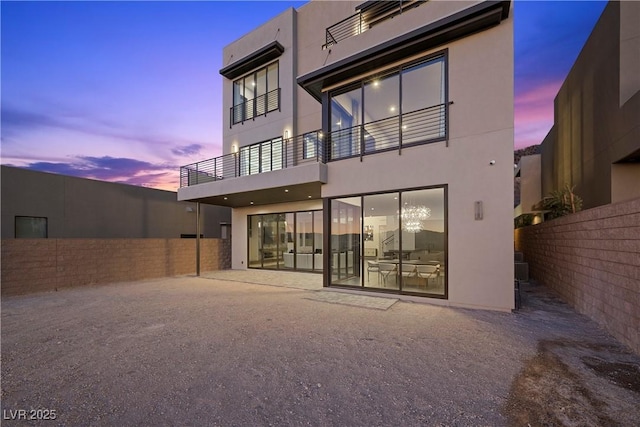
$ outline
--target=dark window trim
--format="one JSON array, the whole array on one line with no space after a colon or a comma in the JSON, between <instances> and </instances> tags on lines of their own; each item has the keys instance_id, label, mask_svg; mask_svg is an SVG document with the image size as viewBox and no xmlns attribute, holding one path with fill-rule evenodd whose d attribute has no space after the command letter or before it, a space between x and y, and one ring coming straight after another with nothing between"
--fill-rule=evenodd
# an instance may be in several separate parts
<instances>
[{"instance_id":1,"label":"dark window trim","mask_svg":"<svg viewBox=\"0 0 640 427\"><path fill-rule=\"evenodd\" d=\"M399 83L399 103L398 107L399 137L398 146L392 146L369 152L365 152L363 140L361 141L359 154L344 156L335 159L331 157L332 149L330 145L326 146L327 161L338 161L360 156L362 162L363 156L396 150L401 154L403 148L445 141L448 147L449 135L449 64L448 66L449 48L443 49L389 68L383 69L363 77L358 82L351 82L344 86L333 89L324 93L327 104L327 122L330 126L324 131L328 136L325 144L331 144L332 126L332 98L356 89L360 89L361 103L360 117L364 118L365 106L365 95L364 90L367 83L386 76L398 75ZM404 144L402 140L402 119L404 114L409 114L403 111L402 94L402 88L403 74L406 69L419 65L442 60L444 64L444 101L441 105L445 105L445 131L444 136ZM377 121L386 120L395 116L385 118L355 126L355 127L363 127Z\"/></svg>"},{"instance_id":2,"label":"dark window trim","mask_svg":"<svg viewBox=\"0 0 640 427\"><path fill-rule=\"evenodd\" d=\"M244 122L250 120L255 121L256 117L267 116L268 113L281 110L280 72L280 67L279 60L276 60L253 70L253 71L245 74L238 78L233 80L231 88L232 93L231 95L232 105L230 109L230 129L233 125L240 124L244 124ZM244 91L246 91L246 86L244 82L247 77L252 76L255 83L257 80L257 73L265 69L265 94L255 96L255 91L253 98L244 101L236 105L235 92L236 82L243 80L243 93L242 97L244 98ZM268 69L275 64L277 65L277 87L272 90L269 86L269 78ZM256 103L259 97L265 97L265 109L263 114L257 114ZM277 105L269 110L268 95L275 94ZM250 118L246 118L244 113L245 105L251 105L252 113ZM236 114L235 110L238 106L242 108L242 116L240 120L236 121Z\"/></svg>"},{"instance_id":3,"label":"dark window trim","mask_svg":"<svg viewBox=\"0 0 640 427\"><path fill-rule=\"evenodd\" d=\"M370 288L364 286L364 274L359 285L331 284L330 258L325 260L325 277L323 281L323 286L350 289L360 289L369 292L378 292L390 294L408 295L429 298L448 300L449 276L449 251L448 247L449 225L448 219L449 215L448 200L448 184L439 184L427 186L415 187L393 190L351 194L336 196L324 199L323 207L323 211L328 212L325 216L325 228L323 232L325 236L330 236L324 240L330 246L323 247L324 253L332 253L331 242L332 225L331 216L332 202L337 199L356 197L360 197L360 203L361 215L365 196L395 193L399 194L398 201L399 209L401 209L402 199L402 193L421 190L440 189L444 189L444 266L445 270L444 295L404 291L400 283L398 290L390 289ZM361 223L361 234L360 245L363 246L364 242L362 241L364 222ZM364 257L361 257L360 264L361 271L364 271Z\"/></svg>"},{"instance_id":4,"label":"dark window trim","mask_svg":"<svg viewBox=\"0 0 640 427\"><path fill-rule=\"evenodd\" d=\"M301 76L297 78L297 83L320 102L323 89L355 77L360 74L362 69L377 69L411 56L418 52L430 50L497 25L509 16L510 1L486 1L449 16L356 54Z\"/></svg>"},{"instance_id":5,"label":"dark window trim","mask_svg":"<svg viewBox=\"0 0 640 427\"><path fill-rule=\"evenodd\" d=\"M322 250L323 258L323 267L320 271L315 269L315 257L312 257L312 270L304 269L298 270L296 257L294 257L294 269L274 268L265 268L262 257L260 260L260 267L254 267L250 266L250 246L249 242L250 236L249 231L251 227L251 218L259 216L260 217L267 215L282 215L286 217L287 214L293 214L294 216L293 232L294 240L294 254L297 254L296 250L297 248L296 234L297 228L297 214L305 212L313 212L315 217L315 213L325 211L322 209L313 209L309 210L291 211L275 212L271 212L251 214L246 214L247 220L247 268L257 270L274 270L299 271L319 274L323 274L324 270L325 239L324 234L324 214L323 217L323 246ZM312 217L312 232L315 234L315 224ZM315 249L315 236L313 238L313 246Z\"/></svg>"},{"instance_id":6,"label":"dark window trim","mask_svg":"<svg viewBox=\"0 0 640 427\"><path fill-rule=\"evenodd\" d=\"M273 41L267 45L231 64L219 70L220 74L228 79L234 79L248 73L251 70L259 67L281 56L285 49L278 41Z\"/></svg>"}]
</instances>

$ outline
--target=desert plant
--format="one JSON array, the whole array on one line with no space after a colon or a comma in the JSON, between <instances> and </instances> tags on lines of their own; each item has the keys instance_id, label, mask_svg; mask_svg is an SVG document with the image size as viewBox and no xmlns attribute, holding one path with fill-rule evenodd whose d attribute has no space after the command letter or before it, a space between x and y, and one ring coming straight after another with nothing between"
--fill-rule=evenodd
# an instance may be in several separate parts
<instances>
[{"instance_id":1,"label":"desert plant","mask_svg":"<svg viewBox=\"0 0 640 427\"><path fill-rule=\"evenodd\" d=\"M578 212L582 209L582 199L574 193L575 186L570 186L566 183L563 189L552 191L549 195L533 206L533 209L547 211L546 218L551 219Z\"/></svg>"}]
</instances>

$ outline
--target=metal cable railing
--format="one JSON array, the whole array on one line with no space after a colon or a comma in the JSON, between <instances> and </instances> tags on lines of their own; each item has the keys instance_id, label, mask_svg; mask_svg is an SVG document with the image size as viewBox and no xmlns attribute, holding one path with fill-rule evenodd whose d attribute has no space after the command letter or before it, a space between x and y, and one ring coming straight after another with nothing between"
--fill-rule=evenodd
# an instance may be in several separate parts
<instances>
[{"instance_id":1,"label":"metal cable railing","mask_svg":"<svg viewBox=\"0 0 640 427\"><path fill-rule=\"evenodd\" d=\"M236 105L230 108L230 126L249 120L276 110L280 110L280 87L264 94Z\"/></svg>"},{"instance_id":2,"label":"metal cable railing","mask_svg":"<svg viewBox=\"0 0 640 427\"><path fill-rule=\"evenodd\" d=\"M410 145L443 139L446 135L446 119L449 104L440 104L434 106L387 118L331 132L329 136L330 155L329 160L334 160L367 154Z\"/></svg>"},{"instance_id":3,"label":"metal cable railing","mask_svg":"<svg viewBox=\"0 0 640 427\"><path fill-rule=\"evenodd\" d=\"M356 13L327 28L325 32L325 43L322 48L325 49L345 39L361 34L377 24L402 13L427 1L428 0L396 0L394 1L385 1L373 2L369 5L361 9Z\"/></svg>"},{"instance_id":4,"label":"metal cable railing","mask_svg":"<svg viewBox=\"0 0 640 427\"><path fill-rule=\"evenodd\" d=\"M180 188L216 181L257 174L288 168L302 164L313 162L325 162L323 133L318 130L289 138L276 138L272 140L241 147L238 152L221 156L180 167Z\"/></svg>"}]
</instances>

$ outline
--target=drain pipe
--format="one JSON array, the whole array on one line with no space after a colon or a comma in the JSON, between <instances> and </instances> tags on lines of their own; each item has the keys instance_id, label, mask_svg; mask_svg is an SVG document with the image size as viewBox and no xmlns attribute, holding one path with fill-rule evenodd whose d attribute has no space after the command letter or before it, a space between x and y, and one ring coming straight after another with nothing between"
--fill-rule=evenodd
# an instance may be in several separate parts
<instances>
[{"instance_id":1,"label":"drain pipe","mask_svg":"<svg viewBox=\"0 0 640 427\"><path fill-rule=\"evenodd\" d=\"M200 227L200 204L198 201L196 204L196 276L200 276L200 236L201 232Z\"/></svg>"}]
</instances>

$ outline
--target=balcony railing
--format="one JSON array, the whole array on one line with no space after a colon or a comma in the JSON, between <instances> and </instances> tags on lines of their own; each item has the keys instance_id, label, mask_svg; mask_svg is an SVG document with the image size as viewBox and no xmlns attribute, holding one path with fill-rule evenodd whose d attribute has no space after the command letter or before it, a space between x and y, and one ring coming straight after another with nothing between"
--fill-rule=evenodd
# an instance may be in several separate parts
<instances>
[{"instance_id":1,"label":"balcony railing","mask_svg":"<svg viewBox=\"0 0 640 427\"><path fill-rule=\"evenodd\" d=\"M446 139L447 129L448 104L440 104L426 108L344 129L334 131L329 134L330 156L329 160L335 160L357 156L429 142L434 142Z\"/></svg>"},{"instance_id":2,"label":"balcony railing","mask_svg":"<svg viewBox=\"0 0 640 427\"><path fill-rule=\"evenodd\" d=\"M358 10L358 12L327 28L325 34L325 43L322 48L325 49L343 40L361 34L380 22L398 15L411 8L418 6L428 0L398 0L394 1L384 1L372 2L368 5Z\"/></svg>"},{"instance_id":3,"label":"balcony railing","mask_svg":"<svg viewBox=\"0 0 640 427\"><path fill-rule=\"evenodd\" d=\"M312 162L324 162L324 141L322 132L318 130L287 139L283 138L277 138L270 141L258 143L242 147L238 152L224 155L215 158L180 167L180 188L204 183L274 171Z\"/></svg>"},{"instance_id":4,"label":"balcony railing","mask_svg":"<svg viewBox=\"0 0 640 427\"><path fill-rule=\"evenodd\" d=\"M250 120L276 110L280 110L280 87L267 93L241 103L230 108L230 127L235 124L242 123L245 121Z\"/></svg>"}]
</instances>

